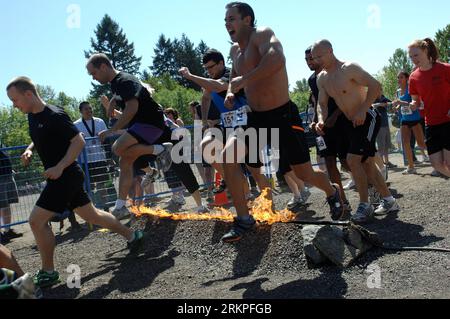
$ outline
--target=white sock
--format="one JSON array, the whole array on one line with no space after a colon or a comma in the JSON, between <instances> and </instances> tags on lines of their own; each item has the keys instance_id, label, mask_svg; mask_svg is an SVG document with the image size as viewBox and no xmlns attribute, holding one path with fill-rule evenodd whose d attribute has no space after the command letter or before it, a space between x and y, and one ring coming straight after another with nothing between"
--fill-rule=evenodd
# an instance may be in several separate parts
<instances>
[{"instance_id":1,"label":"white sock","mask_svg":"<svg viewBox=\"0 0 450 319\"><path fill-rule=\"evenodd\" d=\"M117 199L116 202L115 207L116 209L120 209L124 207L126 204L126 200Z\"/></svg>"},{"instance_id":2,"label":"white sock","mask_svg":"<svg viewBox=\"0 0 450 319\"><path fill-rule=\"evenodd\" d=\"M154 150L153 151L153 155L157 155L156 156L161 154L165 149L162 145L153 145Z\"/></svg>"}]
</instances>

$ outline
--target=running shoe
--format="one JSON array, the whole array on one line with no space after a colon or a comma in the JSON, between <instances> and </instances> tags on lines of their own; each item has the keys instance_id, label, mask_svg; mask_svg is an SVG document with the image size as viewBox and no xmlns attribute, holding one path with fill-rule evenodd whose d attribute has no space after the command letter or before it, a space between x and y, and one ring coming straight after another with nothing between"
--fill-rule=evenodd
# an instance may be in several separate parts
<instances>
[{"instance_id":1,"label":"running shoe","mask_svg":"<svg viewBox=\"0 0 450 319\"><path fill-rule=\"evenodd\" d=\"M56 270L51 273L41 270L37 272L33 278L34 285L37 287L43 288L50 287L59 283L60 283L60 279L59 274Z\"/></svg>"},{"instance_id":2,"label":"running shoe","mask_svg":"<svg viewBox=\"0 0 450 319\"><path fill-rule=\"evenodd\" d=\"M131 253L137 252L142 246L143 244L144 233L140 230L136 230L134 233L134 237L133 241L128 243L127 246Z\"/></svg>"},{"instance_id":3,"label":"running shoe","mask_svg":"<svg viewBox=\"0 0 450 319\"><path fill-rule=\"evenodd\" d=\"M342 200L339 191L339 186L335 184L332 184L336 191L335 194L327 198L327 201L330 207L330 213L331 217L333 220L337 220L341 219L344 214L344 209Z\"/></svg>"},{"instance_id":4,"label":"running shoe","mask_svg":"<svg viewBox=\"0 0 450 319\"><path fill-rule=\"evenodd\" d=\"M369 222L374 216L374 210L371 204L368 205L363 203L360 203L356 212L351 218L351 221L357 224L363 224Z\"/></svg>"},{"instance_id":5,"label":"running shoe","mask_svg":"<svg viewBox=\"0 0 450 319\"><path fill-rule=\"evenodd\" d=\"M400 210L400 208L396 200L395 199L392 201L388 201L384 199L382 199L380 204L376 209L374 213L377 215L382 216L380 215L385 215L392 212L396 212Z\"/></svg>"},{"instance_id":6,"label":"running shoe","mask_svg":"<svg viewBox=\"0 0 450 319\"><path fill-rule=\"evenodd\" d=\"M123 207L119 209L115 207L112 209L111 213L117 220L121 220L126 218L130 216L131 214L131 213L126 206L123 206Z\"/></svg>"},{"instance_id":7,"label":"running shoe","mask_svg":"<svg viewBox=\"0 0 450 319\"><path fill-rule=\"evenodd\" d=\"M256 222L252 216L250 214L250 218L247 220L243 220L239 218L235 218L233 225L230 231L222 237L222 241L226 243L230 243L237 242L242 239L243 235L252 229L253 229L256 224Z\"/></svg>"}]
</instances>

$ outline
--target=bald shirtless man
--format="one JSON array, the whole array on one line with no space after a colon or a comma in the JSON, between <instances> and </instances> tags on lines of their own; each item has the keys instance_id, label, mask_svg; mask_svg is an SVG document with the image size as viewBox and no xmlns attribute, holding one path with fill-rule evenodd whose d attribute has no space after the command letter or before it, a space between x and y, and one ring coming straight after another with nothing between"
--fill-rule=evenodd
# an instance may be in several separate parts
<instances>
[{"instance_id":1,"label":"bald shirtless man","mask_svg":"<svg viewBox=\"0 0 450 319\"><path fill-rule=\"evenodd\" d=\"M372 219L374 214L380 215L399 210L399 206L391 194L380 172L377 168L374 159L376 152L375 144L380 125L381 118L379 113L371 108L372 104L381 93L381 84L358 65L354 63L342 62L335 57L331 43L327 40L322 40L314 44L312 51L313 57L319 65L323 67L323 71L318 76L317 83L320 91L318 105L318 123L316 129L319 134L323 133L328 110L327 105L329 98L334 98L339 108L354 125L342 133L346 134L350 144L347 160L353 174L360 198L360 204L352 220L359 223L364 223ZM370 180L383 198L376 210L369 204L368 180Z\"/></svg>"},{"instance_id":2,"label":"bald shirtless man","mask_svg":"<svg viewBox=\"0 0 450 319\"><path fill-rule=\"evenodd\" d=\"M227 105L232 106L235 94L244 89L252 113L248 113L248 126L257 129L265 128L269 131L273 128L277 129L279 134L280 157L286 157L295 174L306 183L312 184L325 192L330 206L330 213L333 219L340 219L344 213L342 200L339 194L339 186L331 184L327 176L323 172L314 172L310 160L309 151L305 138L301 120L297 106L290 100L286 67L286 61L281 43L270 28L255 28L255 13L247 3L234 2L226 5L226 28L233 42L230 54L233 64L229 89L226 99ZM238 216L230 232L221 239L226 242L238 241L246 231L252 228L256 221L248 213L241 182L233 176L228 176L229 188L234 201ZM259 148L252 140L248 146L250 152L254 148ZM225 175L233 170L225 163Z\"/></svg>"}]
</instances>

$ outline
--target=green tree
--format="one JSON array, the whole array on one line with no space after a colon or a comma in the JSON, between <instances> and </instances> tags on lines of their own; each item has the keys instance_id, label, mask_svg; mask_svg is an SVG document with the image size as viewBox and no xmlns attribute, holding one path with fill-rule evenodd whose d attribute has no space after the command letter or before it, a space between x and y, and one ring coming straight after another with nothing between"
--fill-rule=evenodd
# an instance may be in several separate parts
<instances>
[{"instance_id":1,"label":"green tree","mask_svg":"<svg viewBox=\"0 0 450 319\"><path fill-rule=\"evenodd\" d=\"M8 147L17 146L28 145L31 141L28 130L28 121L27 116L18 110L12 107L2 107L0 110L0 140L3 145Z\"/></svg>"},{"instance_id":2,"label":"green tree","mask_svg":"<svg viewBox=\"0 0 450 319\"><path fill-rule=\"evenodd\" d=\"M169 74L171 76L175 76L178 70L176 69L175 60L174 48L171 40L166 38L164 34L161 34L154 50L153 64L149 67L154 77L160 77L165 74Z\"/></svg>"},{"instance_id":3,"label":"green tree","mask_svg":"<svg viewBox=\"0 0 450 319\"><path fill-rule=\"evenodd\" d=\"M202 39L196 49L196 52L200 60L201 61L202 61L204 54L210 49L207 45Z\"/></svg>"},{"instance_id":4,"label":"green tree","mask_svg":"<svg viewBox=\"0 0 450 319\"><path fill-rule=\"evenodd\" d=\"M142 57L136 58L134 44L129 42L123 31L119 26L109 15L105 15L97 26L95 33L95 39L91 37L91 48L89 51L85 51L85 57L88 58L94 53L103 53L107 55L116 69L127 72L134 75L138 75ZM92 97L97 98L104 94L110 96L109 86L92 83L93 87L90 93Z\"/></svg>"},{"instance_id":5,"label":"green tree","mask_svg":"<svg viewBox=\"0 0 450 319\"><path fill-rule=\"evenodd\" d=\"M165 108L173 108L177 110L180 116L186 124L192 124L193 120L190 113L189 107L189 103L194 100L201 100L201 92L187 88L181 85L167 74L166 74L161 77L153 77L145 81L150 84L155 90L153 97L155 101Z\"/></svg>"},{"instance_id":6,"label":"green tree","mask_svg":"<svg viewBox=\"0 0 450 319\"><path fill-rule=\"evenodd\" d=\"M395 51L393 55L389 60L389 62L376 77L378 81L382 84L383 88L384 95L392 99L394 98L398 87L397 78L398 72L405 71L411 73L413 69L413 65L410 59L409 59L407 51L399 48Z\"/></svg>"},{"instance_id":7,"label":"green tree","mask_svg":"<svg viewBox=\"0 0 450 319\"><path fill-rule=\"evenodd\" d=\"M310 90L309 83L308 85L308 80L304 78L304 79L301 80L296 82L296 86L293 91L296 92L309 92Z\"/></svg>"},{"instance_id":8,"label":"green tree","mask_svg":"<svg viewBox=\"0 0 450 319\"><path fill-rule=\"evenodd\" d=\"M310 92L308 91L299 92L301 91L295 91L290 93L291 99L298 107L300 113L305 112L307 111L309 106L309 102Z\"/></svg>"},{"instance_id":9,"label":"green tree","mask_svg":"<svg viewBox=\"0 0 450 319\"><path fill-rule=\"evenodd\" d=\"M173 44L174 48L176 70L179 70L181 67L185 66L189 68L192 74L200 75L204 75L204 71L198 51L195 49L194 45L184 33L180 40L175 40ZM183 78L177 73L174 78L185 87L192 88L196 90L200 90L200 87L194 83Z\"/></svg>"},{"instance_id":10,"label":"green tree","mask_svg":"<svg viewBox=\"0 0 450 319\"><path fill-rule=\"evenodd\" d=\"M444 62L450 62L450 24L449 24L443 29L438 31L435 36L435 41L436 45L438 48L440 56L440 60Z\"/></svg>"},{"instance_id":11,"label":"green tree","mask_svg":"<svg viewBox=\"0 0 450 319\"><path fill-rule=\"evenodd\" d=\"M202 40L196 48L194 44L184 33L181 38L172 40L165 37L164 34L161 34L155 47L154 52L153 63L150 67L153 77L161 78L168 75L184 86L190 88L200 91L200 87L193 83L182 78L177 71L182 67L188 67L193 74L205 76L205 73L202 64L202 59L204 54L209 48L205 42Z\"/></svg>"}]
</instances>

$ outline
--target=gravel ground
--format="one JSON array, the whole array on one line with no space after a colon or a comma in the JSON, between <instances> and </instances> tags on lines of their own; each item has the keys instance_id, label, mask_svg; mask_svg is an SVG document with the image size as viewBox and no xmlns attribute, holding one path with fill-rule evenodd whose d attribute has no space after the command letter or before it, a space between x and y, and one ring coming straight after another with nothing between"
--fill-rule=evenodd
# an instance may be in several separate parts
<instances>
[{"instance_id":1,"label":"gravel ground","mask_svg":"<svg viewBox=\"0 0 450 319\"><path fill-rule=\"evenodd\" d=\"M290 224L277 224L270 226L260 226L235 245L221 244L220 237L229 229L229 224L214 221L204 222L193 221L181 222L162 220L158 224L147 223L144 250L137 256L129 255L125 243L118 235L96 231L90 232L86 230L75 234L64 232L57 236L56 264L64 283L44 291L44 298L123 298L127 299L160 298L172 299L209 298L225 299L256 298L268 299L319 298L450 298L450 254L437 252L396 252L373 249L344 271L331 265L318 268L309 268L302 251L302 240L299 226ZM421 166L418 170L419 175L403 176L400 168L390 172L390 186L396 195L402 210L398 213L381 218L366 227L378 233L385 241L397 245L450 247L449 225L450 217L450 180L430 177L431 167ZM17 230L25 232L25 236L8 245L25 271L34 272L40 267L40 259L28 226L20 226ZM300 219L329 220L323 195L314 189L308 210L299 212ZM65 270L71 263L81 266L81 289L69 289L64 282L69 275ZM367 270L375 265L381 270L381 287L369 289L367 283L371 273ZM276 208L283 208L290 196L287 192L275 197ZM354 208L357 204L357 194L351 190L348 194ZM401 163L397 155L392 162Z\"/></svg>"}]
</instances>

